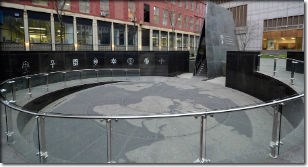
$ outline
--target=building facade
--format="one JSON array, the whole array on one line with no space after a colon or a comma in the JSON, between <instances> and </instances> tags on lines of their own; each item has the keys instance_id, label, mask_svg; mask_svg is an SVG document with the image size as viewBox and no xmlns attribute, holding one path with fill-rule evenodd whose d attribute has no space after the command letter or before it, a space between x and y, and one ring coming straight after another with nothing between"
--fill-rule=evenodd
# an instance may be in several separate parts
<instances>
[{"instance_id":1,"label":"building facade","mask_svg":"<svg viewBox=\"0 0 308 167\"><path fill-rule=\"evenodd\" d=\"M243 1L221 0L219 1L213 1L228 9L233 13L233 17L237 28L236 32L241 50L255 50L274 51L297 50L301 51L304 50L304 0L266 1Z\"/></svg>"},{"instance_id":2,"label":"building facade","mask_svg":"<svg viewBox=\"0 0 308 167\"><path fill-rule=\"evenodd\" d=\"M139 50L148 51L161 50L165 51L182 50L187 50L194 54L197 48L201 29L204 21L205 9L205 2L201 0L174 0L154 1L142 0L139 1L127 0L29 0L4 0L0 2L0 45L2 50L7 50L16 51L20 50L33 51L93 51L126 51Z\"/></svg>"}]
</instances>

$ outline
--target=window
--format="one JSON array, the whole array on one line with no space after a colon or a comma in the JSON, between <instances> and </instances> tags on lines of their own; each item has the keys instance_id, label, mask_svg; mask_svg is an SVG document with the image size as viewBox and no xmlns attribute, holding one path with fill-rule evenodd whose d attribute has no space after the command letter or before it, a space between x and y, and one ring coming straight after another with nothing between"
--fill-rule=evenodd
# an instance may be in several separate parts
<instances>
[{"instance_id":1,"label":"window","mask_svg":"<svg viewBox=\"0 0 308 167\"><path fill-rule=\"evenodd\" d=\"M58 3L58 9L60 10L64 9L62 10L71 10L71 5L70 0L59 0L57 1Z\"/></svg>"},{"instance_id":2,"label":"window","mask_svg":"<svg viewBox=\"0 0 308 167\"><path fill-rule=\"evenodd\" d=\"M143 46L149 47L150 45L150 30L148 29L142 29L142 46L145 47Z\"/></svg>"},{"instance_id":3,"label":"window","mask_svg":"<svg viewBox=\"0 0 308 167\"><path fill-rule=\"evenodd\" d=\"M105 16L109 15L109 0L100 0L100 8L101 12L105 12L103 13L107 15Z\"/></svg>"},{"instance_id":4,"label":"window","mask_svg":"<svg viewBox=\"0 0 308 167\"><path fill-rule=\"evenodd\" d=\"M227 9L229 10L233 13L233 17L236 27L242 27L247 25L247 5L243 5L239 6Z\"/></svg>"},{"instance_id":5,"label":"window","mask_svg":"<svg viewBox=\"0 0 308 167\"><path fill-rule=\"evenodd\" d=\"M154 7L154 22L155 24L159 24L159 8L158 7Z\"/></svg>"},{"instance_id":6,"label":"window","mask_svg":"<svg viewBox=\"0 0 308 167\"><path fill-rule=\"evenodd\" d=\"M168 22L168 10L164 10L163 13L163 20L162 24L165 26L167 26Z\"/></svg>"},{"instance_id":7,"label":"window","mask_svg":"<svg viewBox=\"0 0 308 167\"><path fill-rule=\"evenodd\" d=\"M150 22L150 6L148 4L144 4L144 22Z\"/></svg>"},{"instance_id":8,"label":"window","mask_svg":"<svg viewBox=\"0 0 308 167\"><path fill-rule=\"evenodd\" d=\"M136 10L135 1L131 0L129 0L128 3L128 18L132 19L130 20L132 21L136 21Z\"/></svg>"},{"instance_id":9,"label":"window","mask_svg":"<svg viewBox=\"0 0 308 167\"><path fill-rule=\"evenodd\" d=\"M0 42L11 43L17 43L24 44L24 30L23 19L23 15L22 11L12 10L13 9L2 10L0 7L0 15L2 15L2 17L0 20Z\"/></svg>"},{"instance_id":10,"label":"window","mask_svg":"<svg viewBox=\"0 0 308 167\"><path fill-rule=\"evenodd\" d=\"M155 30L153 30L152 41L153 39L153 47L159 47L159 31Z\"/></svg>"},{"instance_id":11,"label":"window","mask_svg":"<svg viewBox=\"0 0 308 167\"><path fill-rule=\"evenodd\" d=\"M183 39L184 37L183 42L183 47L186 48L190 45L189 44L188 41L189 43L188 39L188 35L186 34L184 34L184 35Z\"/></svg>"},{"instance_id":12,"label":"window","mask_svg":"<svg viewBox=\"0 0 308 167\"><path fill-rule=\"evenodd\" d=\"M189 1L187 0L185 0L185 9L189 9Z\"/></svg>"},{"instance_id":13,"label":"window","mask_svg":"<svg viewBox=\"0 0 308 167\"><path fill-rule=\"evenodd\" d=\"M182 7L182 0L178 0L178 6L181 7Z\"/></svg>"},{"instance_id":14,"label":"window","mask_svg":"<svg viewBox=\"0 0 308 167\"><path fill-rule=\"evenodd\" d=\"M168 46L168 33L166 32L161 31L161 47L163 48L167 48Z\"/></svg>"},{"instance_id":15,"label":"window","mask_svg":"<svg viewBox=\"0 0 308 167\"><path fill-rule=\"evenodd\" d=\"M36 5L47 6L48 6L48 0L32 0L32 3Z\"/></svg>"},{"instance_id":16,"label":"window","mask_svg":"<svg viewBox=\"0 0 308 167\"><path fill-rule=\"evenodd\" d=\"M191 10L194 11L195 7L195 1L191 1Z\"/></svg>"},{"instance_id":17,"label":"window","mask_svg":"<svg viewBox=\"0 0 308 167\"><path fill-rule=\"evenodd\" d=\"M70 17L66 17L62 16L62 22L63 26L61 29L61 25L60 23L57 15L54 16L55 24L55 34L56 44L60 44L62 43L61 39L61 35L63 39L63 44L73 44L74 39L73 30L73 19Z\"/></svg>"},{"instance_id":18,"label":"window","mask_svg":"<svg viewBox=\"0 0 308 167\"><path fill-rule=\"evenodd\" d=\"M169 33L169 47L171 50L175 48L175 33Z\"/></svg>"},{"instance_id":19,"label":"window","mask_svg":"<svg viewBox=\"0 0 308 167\"><path fill-rule=\"evenodd\" d=\"M177 44L177 48L182 48L182 34L179 34L178 32L177 36L177 40L176 38Z\"/></svg>"},{"instance_id":20,"label":"window","mask_svg":"<svg viewBox=\"0 0 308 167\"><path fill-rule=\"evenodd\" d=\"M189 16L186 16L185 19L184 27L185 29L189 29L188 25L189 21Z\"/></svg>"},{"instance_id":21,"label":"window","mask_svg":"<svg viewBox=\"0 0 308 167\"><path fill-rule=\"evenodd\" d=\"M124 46L125 44L125 26L120 24L114 24L114 44L117 46Z\"/></svg>"},{"instance_id":22,"label":"window","mask_svg":"<svg viewBox=\"0 0 308 167\"><path fill-rule=\"evenodd\" d=\"M133 46L137 46L137 33L138 27L134 26L128 26L128 45Z\"/></svg>"},{"instance_id":23,"label":"window","mask_svg":"<svg viewBox=\"0 0 308 167\"><path fill-rule=\"evenodd\" d=\"M176 15L175 12L172 11L170 14L171 15L170 20L171 21L170 24L173 29L175 28L175 19Z\"/></svg>"},{"instance_id":24,"label":"window","mask_svg":"<svg viewBox=\"0 0 308 167\"><path fill-rule=\"evenodd\" d=\"M280 18L276 18L264 20L264 31L267 31L279 29L287 29L298 28L302 28L303 26L303 21L304 15L299 15L295 16L292 16Z\"/></svg>"},{"instance_id":25,"label":"window","mask_svg":"<svg viewBox=\"0 0 308 167\"><path fill-rule=\"evenodd\" d=\"M181 28L182 28L182 14L180 14L182 13L178 14L177 24L178 26L176 27Z\"/></svg>"},{"instance_id":26,"label":"window","mask_svg":"<svg viewBox=\"0 0 308 167\"><path fill-rule=\"evenodd\" d=\"M28 23L29 33L30 43L38 43L38 44L42 43L51 44L51 35L50 18L50 14L44 13L35 12L31 11L28 11Z\"/></svg>"},{"instance_id":27,"label":"window","mask_svg":"<svg viewBox=\"0 0 308 167\"><path fill-rule=\"evenodd\" d=\"M111 45L111 23L109 22L104 22L98 21L98 44L101 45Z\"/></svg>"},{"instance_id":28,"label":"window","mask_svg":"<svg viewBox=\"0 0 308 167\"><path fill-rule=\"evenodd\" d=\"M77 19L77 40L79 45L92 45L93 41L92 36L92 20L82 19Z\"/></svg>"},{"instance_id":29,"label":"window","mask_svg":"<svg viewBox=\"0 0 308 167\"><path fill-rule=\"evenodd\" d=\"M194 18L192 17L190 17L190 30L193 31L194 29Z\"/></svg>"},{"instance_id":30,"label":"window","mask_svg":"<svg viewBox=\"0 0 308 167\"><path fill-rule=\"evenodd\" d=\"M79 11L83 13L89 13L90 9L89 4L89 0L79 0Z\"/></svg>"}]
</instances>

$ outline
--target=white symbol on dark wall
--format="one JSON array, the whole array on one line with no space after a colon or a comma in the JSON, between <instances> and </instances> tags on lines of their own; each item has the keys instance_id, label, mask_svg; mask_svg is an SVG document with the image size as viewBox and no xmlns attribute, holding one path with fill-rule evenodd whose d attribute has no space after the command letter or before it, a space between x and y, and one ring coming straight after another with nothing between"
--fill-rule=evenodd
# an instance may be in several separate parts
<instances>
[{"instance_id":1,"label":"white symbol on dark wall","mask_svg":"<svg viewBox=\"0 0 308 167\"><path fill-rule=\"evenodd\" d=\"M111 64L117 64L117 59L113 58L110 60Z\"/></svg>"},{"instance_id":2,"label":"white symbol on dark wall","mask_svg":"<svg viewBox=\"0 0 308 167\"><path fill-rule=\"evenodd\" d=\"M55 65L55 60L50 60L50 65L53 70Z\"/></svg>"},{"instance_id":3,"label":"white symbol on dark wall","mask_svg":"<svg viewBox=\"0 0 308 167\"><path fill-rule=\"evenodd\" d=\"M162 58L161 57L158 61L161 65L166 61Z\"/></svg>"},{"instance_id":4,"label":"white symbol on dark wall","mask_svg":"<svg viewBox=\"0 0 308 167\"><path fill-rule=\"evenodd\" d=\"M28 72L30 67L30 63L28 61L24 61L22 64L22 69L24 73L27 73Z\"/></svg>"},{"instance_id":5,"label":"white symbol on dark wall","mask_svg":"<svg viewBox=\"0 0 308 167\"><path fill-rule=\"evenodd\" d=\"M73 66L75 67L79 65L78 59L73 59Z\"/></svg>"},{"instance_id":6,"label":"white symbol on dark wall","mask_svg":"<svg viewBox=\"0 0 308 167\"><path fill-rule=\"evenodd\" d=\"M148 65L150 62L149 58L145 58L144 60L144 64Z\"/></svg>"},{"instance_id":7,"label":"white symbol on dark wall","mask_svg":"<svg viewBox=\"0 0 308 167\"><path fill-rule=\"evenodd\" d=\"M134 59L133 58L129 58L128 57L127 62L130 66L134 64Z\"/></svg>"},{"instance_id":8,"label":"white symbol on dark wall","mask_svg":"<svg viewBox=\"0 0 308 167\"><path fill-rule=\"evenodd\" d=\"M98 63L99 62L97 58L94 58L93 60L93 64L95 67Z\"/></svg>"}]
</instances>

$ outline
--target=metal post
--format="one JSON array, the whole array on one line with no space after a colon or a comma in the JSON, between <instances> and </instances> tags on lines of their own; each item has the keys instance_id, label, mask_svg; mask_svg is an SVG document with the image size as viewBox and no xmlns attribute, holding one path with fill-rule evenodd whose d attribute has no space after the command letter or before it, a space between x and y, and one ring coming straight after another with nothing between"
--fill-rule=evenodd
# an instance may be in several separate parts
<instances>
[{"instance_id":1,"label":"metal post","mask_svg":"<svg viewBox=\"0 0 308 167\"><path fill-rule=\"evenodd\" d=\"M113 81L113 69L111 69L111 77L112 77L111 81Z\"/></svg>"},{"instance_id":2,"label":"metal post","mask_svg":"<svg viewBox=\"0 0 308 167\"><path fill-rule=\"evenodd\" d=\"M32 96L32 90L31 81L31 77L27 76L25 77L27 80L28 90L28 94L31 99Z\"/></svg>"},{"instance_id":3,"label":"metal post","mask_svg":"<svg viewBox=\"0 0 308 167\"><path fill-rule=\"evenodd\" d=\"M277 71L276 72L277 62L278 58L274 58L274 63L273 76L275 76Z\"/></svg>"},{"instance_id":4,"label":"metal post","mask_svg":"<svg viewBox=\"0 0 308 167\"><path fill-rule=\"evenodd\" d=\"M66 87L67 86L66 79L67 81L66 76L66 72L62 72L63 76L64 86Z\"/></svg>"},{"instance_id":5,"label":"metal post","mask_svg":"<svg viewBox=\"0 0 308 167\"><path fill-rule=\"evenodd\" d=\"M45 127L45 117L41 116L37 116L36 118L37 122L38 136L38 151L40 151L36 154L39 156L39 162L42 163L47 163L47 159L48 155L46 144Z\"/></svg>"},{"instance_id":6,"label":"metal post","mask_svg":"<svg viewBox=\"0 0 308 167\"><path fill-rule=\"evenodd\" d=\"M294 61L292 61L292 66L291 75L290 82L291 80L291 85L294 85L295 76L296 64L298 64L298 62Z\"/></svg>"},{"instance_id":7,"label":"metal post","mask_svg":"<svg viewBox=\"0 0 308 167\"><path fill-rule=\"evenodd\" d=\"M82 70L79 71L79 77L81 85L82 83Z\"/></svg>"},{"instance_id":8,"label":"metal post","mask_svg":"<svg viewBox=\"0 0 308 167\"><path fill-rule=\"evenodd\" d=\"M15 81L8 81L8 84L11 84L11 88L12 100L8 101L11 103L16 103L16 94Z\"/></svg>"},{"instance_id":9,"label":"metal post","mask_svg":"<svg viewBox=\"0 0 308 167\"><path fill-rule=\"evenodd\" d=\"M6 129L7 143L9 144L13 144L15 143L13 135L14 134L13 127L12 113L12 109L8 108L5 105L5 110L4 108L5 113L6 125Z\"/></svg>"},{"instance_id":10,"label":"metal post","mask_svg":"<svg viewBox=\"0 0 308 167\"><path fill-rule=\"evenodd\" d=\"M259 62L257 66L257 72L261 71L260 70L260 61L262 54L260 54L258 55L259 59L258 57L259 61Z\"/></svg>"},{"instance_id":11,"label":"metal post","mask_svg":"<svg viewBox=\"0 0 308 167\"><path fill-rule=\"evenodd\" d=\"M46 78L46 90L48 93L49 89L49 74L45 74Z\"/></svg>"},{"instance_id":12,"label":"metal post","mask_svg":"<svg viewBox=\"0 0 308 167\"><path fill-rule=\"evenodd\" d=\"M270 143L271 152L270 152L269 156L273 158L277 158L279 154L279 148L281 144L280 140L281 126L281 121L283 105L285 104L281 103L276 108L274 112L273 119L272 137L272 141Z\"/></svg>"},{"instance_id":13,"label":"metal post","mask_svg":"<svg viewBox=\"0 0 308 167\"><path fill-rule=\"evenodd\" d=\"M127 70L129 69L125 69L126 75L126 81L128 79L127 76L128 71Z\"/></svg>"},{"instance_id":14,"label":"metal post","mask_svg":"<svg viewBox=\"0 0 308 167\"><path fill-rule=\"evenodd\" d=\"M202 115L200 119L201 119L200 137L200 147L199 158L194 162L197 163L208 163L211 161L208 159L206 159L206 133L207 119L207 115Z\"/></svg>"},{"instance_id":15,"label":"metal post","mask_svg":"<svg viewBox=\"0 0 308 167\"><path fill-rule=\"evenodd\" d=\"M114 163L114 161L112 161L112 143L111 139L112 141L112 135L111 137L112 133L111 131L112 129L111 124L112 120L111 119L107 119L106 121L107 137L107 163Z\"/></svg>"},{"instance_id":16,"label":"metal post","mask_svg":"<svg viewBox=\"0 0 308 167\"><path fill-rule=\"evenodd\" d=\"M99 72L98 74L99 70L95 69L97 82L99 82L99 77L98 79L99 76Z\"/></svg>"}]
</instances>

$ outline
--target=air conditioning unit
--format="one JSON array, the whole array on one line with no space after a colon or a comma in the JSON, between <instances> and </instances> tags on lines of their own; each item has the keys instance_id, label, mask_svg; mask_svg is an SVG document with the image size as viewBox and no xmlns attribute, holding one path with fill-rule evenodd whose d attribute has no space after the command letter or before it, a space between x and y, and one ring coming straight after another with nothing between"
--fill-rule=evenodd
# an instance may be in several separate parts
<instances>
[{"instance_id":1,"label":"air conditioning unit","mask_svg":"<svg viewBox=\"0 0 308 167\"><path fill-rule=\"evenodd\" d=\"M100 16L104 17L108 16L108 13L105 11L101 11L100 14Z\"/></svg>"}]
</instances>

